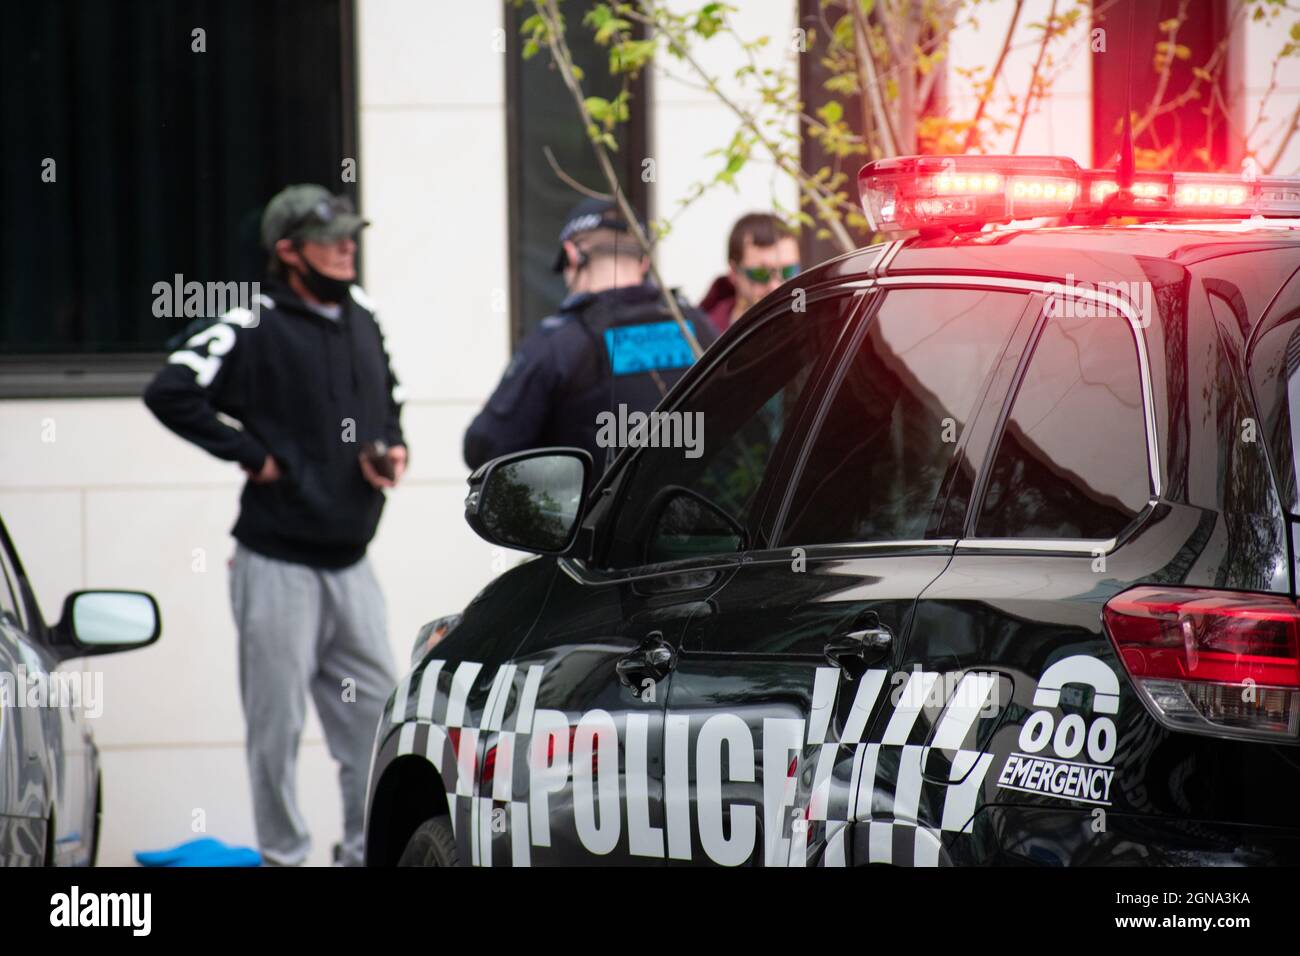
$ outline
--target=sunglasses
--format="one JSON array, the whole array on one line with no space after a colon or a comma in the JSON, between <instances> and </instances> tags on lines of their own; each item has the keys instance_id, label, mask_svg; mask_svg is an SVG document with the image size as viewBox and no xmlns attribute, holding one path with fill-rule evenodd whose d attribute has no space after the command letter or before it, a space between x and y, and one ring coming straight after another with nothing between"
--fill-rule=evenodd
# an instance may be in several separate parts
<instances>
[{"instance_id":1,"label":"sunglasses","mask_svg":"<svg viewBox=\"0 0 1300 956\"><path fill-rule=\"evenodd\" d=\"M765 267L746 268L741 271L749 281L761 284L769 282L778 272L783 281L787 281L798 275L801 269L800 264L793 264L782 267L779 271Z\"/></svg>"}]
</instances>

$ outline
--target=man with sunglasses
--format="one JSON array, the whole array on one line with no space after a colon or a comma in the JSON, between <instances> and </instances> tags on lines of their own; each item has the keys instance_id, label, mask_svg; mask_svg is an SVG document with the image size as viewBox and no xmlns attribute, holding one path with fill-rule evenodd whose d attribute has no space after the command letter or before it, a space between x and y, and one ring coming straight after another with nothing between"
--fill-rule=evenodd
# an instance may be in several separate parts
<instances>
[{"instance_id":1,"label":"man with sunglasses","mask_svg":"<svg viewBox=\"0 0 1300 956\"><path fill-rule=\"evenodd\" d=\"M790 230L777 216L764 213L752 213L744 216L734 224L728 239L728 272L715 280L700 305L720 334L753 305L782 284L797 275L800 270L798 242Z\"/></svg>"},{"instance_id":2,"label":"man with sunglasses","mask_svg":"<svg viewBox=\"0 0 1300 956\"><path fill-rule=\"evenodd\" d=\"M395 683L383 598L366 554L384 506L384 491L399 482L406 464L399 391L369 299L355 283L357 236L366 223L346 200L317 185L295 185L277 194L266 207L261 224L261 241L269 255L267 276L253 309L236 308L189 334L145 392L145 402L164 425L213 455L240 464L247 476L233 533L237 544L231 564L231 597L239 638L239 670L256 830L263 858L269 864L294 865L305 862L311 842L295 794L297 753L310 690L332 756L339 762L344 811L344 836L335 861L352 865L362 864L365 787L374 732L385 699Z\"/></svg>"}]
</instances>

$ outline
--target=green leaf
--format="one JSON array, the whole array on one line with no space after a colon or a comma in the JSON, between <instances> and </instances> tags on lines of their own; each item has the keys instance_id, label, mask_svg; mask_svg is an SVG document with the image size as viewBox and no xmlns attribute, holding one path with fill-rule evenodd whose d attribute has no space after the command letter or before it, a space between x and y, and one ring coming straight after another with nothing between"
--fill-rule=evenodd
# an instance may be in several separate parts
<instances>
[{"instance_id":1,"label":"green leaf","mask_svg":"<svg viewBox=\"0 0 1300 956\"><path fill-rule=\"evenodd\" d=\"M613 18L613 12L606 3L596 3L588 12L583 19L584 24L591 27L596 30L600 29Z\"/></svg>"},{"instance_id":2,"label":"green leaf","mask_svg":"<svg viewBox=\"0 0 1300 956\"><path fill-rule=\"evenodd\" d=\"M627 40L610 48L610 72L614 74L627 73L636 73L649 62L653 55L656 45L654 40Z\"/></svg>"},{"instance_id":3,"label":"green leaf","mask_svg":"<svg viewBox=\"0 0 1300 956\"><path fill-rule=\"evenodd\" d=\"M611 115L611 105L608 100L597 96L590 96L585 99L585 104L587 111L593 120L597 122L607 122Z\"/></svg>"},{"instance_id":4,"label":"green leaf","mask_svg":"<svg viewBox=\"0 0 1300 956\"><path fill-rule=\"evenodd\" d=\"M816 110L816 115L828 124L834 124L840 122L843 117L843 109L840 103L835 100L830 100Z\"/></svg>"}]
</instances>

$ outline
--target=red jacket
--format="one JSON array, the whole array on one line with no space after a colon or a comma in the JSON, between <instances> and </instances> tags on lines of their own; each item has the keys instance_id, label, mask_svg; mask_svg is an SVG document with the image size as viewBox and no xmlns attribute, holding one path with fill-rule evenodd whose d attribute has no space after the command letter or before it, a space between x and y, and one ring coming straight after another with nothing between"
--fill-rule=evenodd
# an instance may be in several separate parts
<instances>
[{"instance_id":1,"label":"red jacket","mask_svg":"<svg viewBox=\"0 0 1300 956\"><path fill-rule=\"evenodd\" d=\"M699 306L719 334L725 331L730 324L736 298L736 290L729 277L725 274L715 279Z\"/></svg>"}]
</instances>

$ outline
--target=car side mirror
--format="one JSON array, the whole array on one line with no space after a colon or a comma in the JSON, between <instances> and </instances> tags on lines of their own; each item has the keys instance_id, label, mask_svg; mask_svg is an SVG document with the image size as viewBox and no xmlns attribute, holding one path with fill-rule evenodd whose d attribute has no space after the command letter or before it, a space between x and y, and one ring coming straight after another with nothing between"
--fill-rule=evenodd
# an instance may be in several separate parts
<instances>
[{"instance_id":1,"label":"car side mirror","mask_svg":"<svg viewBox=\"0 0 1300 956\"><path fill-rule=\"evenodd\" d=\"M161 634L160 613L155 599L147 593L134 591L94 590L73 592L65 600L61 619L55 629L65 645L76 650L71 656L88 656L136 649L154 643Z\"/></svg>"},{"instance_id":2,"label":"car side mirror","mask_svg":"<svg viewBox=\"0 0 1300 956\"><path fill-rule=\"evenodd\" d=\"M550 448L516 453L495 459L478 468L468 479L470 488L465 501L465 516L470 527L485 540L508 548L541 554L562 554L569 550L576 537L592 472L591 456L584 450L575 448Z\"/></svg>"}]
</instances>

